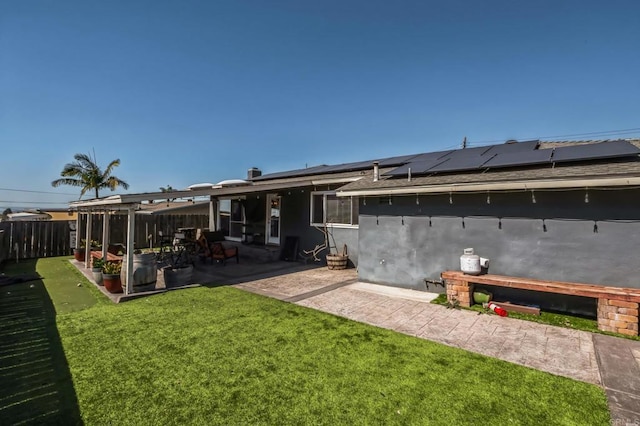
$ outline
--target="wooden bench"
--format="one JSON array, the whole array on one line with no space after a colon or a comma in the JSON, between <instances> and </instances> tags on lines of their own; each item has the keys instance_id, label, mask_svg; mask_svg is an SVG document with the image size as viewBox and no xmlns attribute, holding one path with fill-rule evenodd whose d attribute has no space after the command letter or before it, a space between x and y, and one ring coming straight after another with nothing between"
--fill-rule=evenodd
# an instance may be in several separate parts
<instances>
[{"instance_id":1,"label":"wooden bench","mask_svg":"<svg viewBox=\"0 0 640 426\"><path fill-rule=\"evenodd\" d=\"M457 301L461 306L467 307L471 306L473 298L472 296L474 284L480 284L560 294L597 298L597 318L599 330L637 336L639 320L638 315L640 299L640 289L596 285L544 280L505 276L488 274L475 276L465 274L459 271L444 271L441 276L445 283L447 296L449 302Z\"/></svg>"},{"instance_id":2,"label":"wooden bench","mask_svg":"<svg viewBox=\"0 0 640 426\"><path fill-rule=\"evenodd\" d=\"M107 261L117 263L122 262L123 256L116 255L111 253L107 252ZM102 259L103 256L101 251L91 251L91 257L97 259Z\"/></svg>"}]
</instances>

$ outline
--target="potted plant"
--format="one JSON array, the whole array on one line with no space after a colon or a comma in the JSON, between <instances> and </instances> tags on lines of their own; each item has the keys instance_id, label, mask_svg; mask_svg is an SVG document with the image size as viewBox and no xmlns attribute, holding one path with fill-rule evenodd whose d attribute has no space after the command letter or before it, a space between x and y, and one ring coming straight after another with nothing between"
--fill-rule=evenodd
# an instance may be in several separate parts
<instances>
[{"instance_id":1,"label":"potted plant","mask_svg":"<svg viewBox=\"0 0 640 426\"><path fill-rule=\"evenodd\" d=\"M122 266L120 262L114 262L108 261L104 263L103 270L103 283L105 288L111 293L122 293L123 291L121 279L120 274Z\"/></svg>"},{"instance_id":2,"label":"potted plant","mask_svg":"<svg viewBox=\"0 0 640 426\"><path fill-rule=\"evenodd\" d=\"M100 258L93 258L92 261L92 274L95 282L99 285L103 285L103 274L104 260Z\"/></svg>"},{"instance_id":3,"label":"potted plant","mask_svg":"<svg viewBox=\"0 0 640 426\"><path fill-rule=\"evenodd\" d=\"M342 253L332 253L330 250L326 257L327 265L328 269L333 270L341 270L347 268L348 260L347 245L344 243Z\"/></svg>"},{"instance_id":4,"label":"potted plant","mask_svg":"<svg viewBox=\"0 0 640 426\"><path fill-rule=\"evenodd\" d=\"M74 248L73 252L75 260L81 262L85 261L85 256L87 243L86 239L81 239L81 243L79 248ZM95 240L91 240L89 246L91 250L97 250L102 247L101 243Z\"/></svg>"}]
</instances>

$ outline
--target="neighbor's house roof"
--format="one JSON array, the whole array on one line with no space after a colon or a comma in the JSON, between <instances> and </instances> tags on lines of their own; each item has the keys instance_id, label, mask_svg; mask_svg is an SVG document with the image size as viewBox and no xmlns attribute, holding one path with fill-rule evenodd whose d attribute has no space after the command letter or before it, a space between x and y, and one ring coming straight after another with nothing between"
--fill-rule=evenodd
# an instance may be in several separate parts
<instances>
[{"instance_id":1,"label":"neighbor's house roof","mask_svg":"<svg viewBox=\"0 0 640 426\"><path fill-rule=\"evenodd\" d=\"M43 212L37 211L26 211L22 212L12 213L7 214L8 220L11 221L47 221L51 220L51 215Z\"/></svg>"}]
</instances>

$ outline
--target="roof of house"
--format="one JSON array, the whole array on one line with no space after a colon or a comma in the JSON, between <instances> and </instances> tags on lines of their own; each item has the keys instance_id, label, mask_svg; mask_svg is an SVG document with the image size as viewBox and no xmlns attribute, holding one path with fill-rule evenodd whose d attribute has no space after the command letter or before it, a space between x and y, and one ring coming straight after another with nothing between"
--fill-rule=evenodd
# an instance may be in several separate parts
<instances>
[{"instance_id":1,"label":"roof of house","mask_svg":"<svg viewBox=\"0 0 640 426\"><path fill-rule=\"evenodd\" d=\"M598 186L640 185L640 156L631 154L625 157L592 159L570 162L521 165L503 168L485 168L474 170L463 170L446 173L433 173L409 178L407 174L400 176L388 176L395 168L380 169L380 179L374 182L372 173L365 179L350 183L340 188L341 195L358 195L392 193L410 193L417 188L422 192L466 191L496 189L520 189ZM558 142L541 142L538 146L537 150L550 150L555 148L599 143L603 141L582 141ZM627 141L640 149L640 139Z\"/></svg>"},{"instance_id":2,"label":"roof of house","mask_svg":"<svg viewBox=\"0 0 640 426\"><path fill-rule=\"evenodd\" d=\"M187 214L209 214L209 205L208 201L192 202L194 201L183 201L179 202L171 201L158 201L160 202L144 203L139 204L140 209L136 213L145 215L161 215L174 214L178 215Z\"/></svg>"},{"instance_id":3,"label":"roof of house","mask_svg":"<svg viewBox=\"0 0 640 426\"><path fill-rule=\"evenodd\" d=\"M550 188L596 186L640 185L640 139L628 139L624 141L536 141L514 142L463 149L399 156L335 165L323 165L307 168L268 174L252 178L243 185L214 185L210 188L200 187L196 189L170 192L172 198L190 198L196 196L224 197L255 193L278 192L295 188L341 186L337 193L344 196L354 195L485 190L491 189L502 190L517 188ZM490 164L490 160L507 154L536 151L535 155L549 151L549 159L554 152L563 153L579 151L563 148L593 145L596 149L596 156L585 159L570 158L568 162L557 162L550 160L529 164L513 164L496 168L485 165ZM135 205L147 200L159 200L167 198L167 192L117 195L99 199L75 202L69 205L78 208ZM404 170L413 163L422 165L426 163L425 173L411 175ZM373 181L373 162L379 165L380 179ZM606 150L610 148L622 150L622 155L612 158ZM471 161L482 161L478 166L465 164L465 158L473 157ZM463 161L450 161L442 168L444 157ZM429 166L435 166L436 171L432 172Z\"/></svg>"},{"instance_id":4,"label":"roof of house","mask_svg":"<svg viewBox=\"0 0 640 426\"><path fill-rule=\"evenodd\" d=\"M356 195L360 192L380 191L387 188L397 191L402 188L455 185L459 188L460 184L499 182L549 180L557 182L570 180L577 181L618 177L640 177L640 139L620 140L544 141L537 140L520 142L510 141L506 143L462 149L407 155L334 165L324 165L263 175L252 179L253 186L247 188L245 192L254 192L261 185L285 185L289 182L300 185L321 179L349 175L354 176L353 181L340 188L339 194ZM375 161L380 166L380 179L374 182L372 170Z\"/></svg>"}]
</instances>

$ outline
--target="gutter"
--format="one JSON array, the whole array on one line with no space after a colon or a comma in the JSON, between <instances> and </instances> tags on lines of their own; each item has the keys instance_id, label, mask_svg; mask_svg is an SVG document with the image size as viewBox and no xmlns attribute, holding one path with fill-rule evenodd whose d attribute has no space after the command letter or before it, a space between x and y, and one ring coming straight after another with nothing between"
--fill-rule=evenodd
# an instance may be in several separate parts
<instances>
[{"instance_id":1,"label":"gutter","mask_svg":"<svg viewBox=\"0 0 640 426\"><path fill-rule=\"evenodd\" d=\"M584 179L562 180L544 180L518 181L498 183L494 182L490 183L472 183L441 185L430 185L395 188L388 188L355 190L339 191L335 194L340 197L357 196L378 196L401 195L413 195L417 194L463 192L507 191L522 190L555 189L583 188L633 186L640 186L640 177L629 177L625 178Z\"/></svg>"},{"instance_id":2,"label":"gutter","mask_svg":"<svg viewBox=\"0 0 640 426\"><path fill-rule=\"evenodd\" d=\"M363 178L361 177L363 176L354 176L356 177L342 178L330 178L313 180L311 181L312 185L338 184L343 183L348 183L355 182Z\"/></svg>"}]
</instances>

